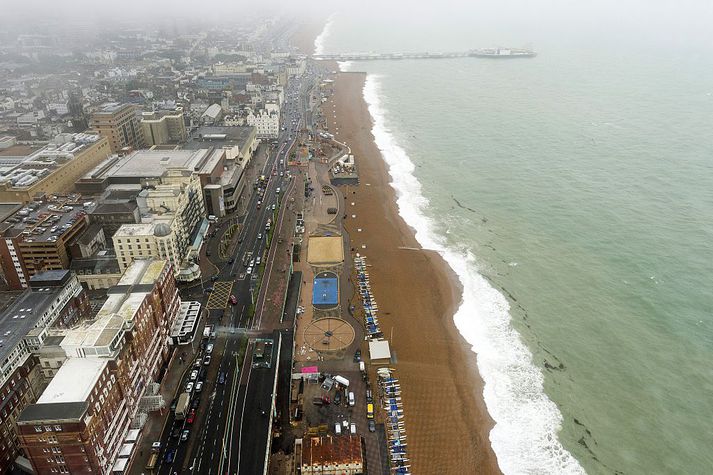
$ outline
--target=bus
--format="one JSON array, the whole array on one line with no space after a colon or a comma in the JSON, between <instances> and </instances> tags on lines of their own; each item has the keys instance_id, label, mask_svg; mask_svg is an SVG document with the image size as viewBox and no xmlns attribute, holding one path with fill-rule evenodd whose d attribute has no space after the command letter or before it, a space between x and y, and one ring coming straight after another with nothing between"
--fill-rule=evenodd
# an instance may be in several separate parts
<instances>
[{"instance_id":1,"label":"bus","mask_svg":"<svg viewBox=\"0 0 713 475\"><path fill-rule=\"evenodd\" d=\"M152 453L145 468L147 470L154 470L156 467L158 461L158 457L159 457L158 453Z\"/></svg>"}]
</instances>

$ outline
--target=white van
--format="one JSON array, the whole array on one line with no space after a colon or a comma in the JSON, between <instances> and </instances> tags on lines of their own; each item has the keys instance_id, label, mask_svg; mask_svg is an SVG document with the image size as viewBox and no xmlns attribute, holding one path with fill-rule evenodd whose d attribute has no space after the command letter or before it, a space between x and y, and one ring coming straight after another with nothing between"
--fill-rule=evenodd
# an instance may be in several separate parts
<instances>
[{"instance_id":1,"label":"white van","mask_svg":"<svg viewBox=\"0 0 713 475\"><path fill-rule=\"evenodd\" d=\"M357 431L356 430L356 425L355 423L351 423L350 428L350 432L352 435L356 435Z\"/></svg>"},{"instance_id":2,"label":"white van","mask_svg":"<svg viewBox=\"0 0 713 475\"><path fill-rule=\"evenodd\" d=\"M348 394L348 402L351 407L355 406L355 398L354 393L350 391Z\"/></svg>"},{"instance_id":3,"label":"white van","mask_svg":"<svg viewBox=\"0 0 713 475\"><path fill-rule=\"evenodd\" d=\"M336 423L335 426L335 434L337 435L341 435L341 425L338 423Z\"/></svg>"}]
</instances>

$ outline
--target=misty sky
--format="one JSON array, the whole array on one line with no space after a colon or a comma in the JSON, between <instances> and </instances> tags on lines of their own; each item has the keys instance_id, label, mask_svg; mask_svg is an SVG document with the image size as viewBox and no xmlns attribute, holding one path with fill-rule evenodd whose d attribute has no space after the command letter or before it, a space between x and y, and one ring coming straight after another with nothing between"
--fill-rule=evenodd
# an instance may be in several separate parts
<instances>
[{"instance_id":1,"label":"misty sky","mask_svg":"<svg viewBox=\"0 0 713 475\"><path fill-rule=\"evenodd\" d=\"M440 0L436 1L400 0L289 0L203 0L122 0L115 3L84 0L0 0L0 11L19 19L45 17L73 21L72 17L88 21L102 21L106 28L113 21L135 21L179 19L210 19L216 22L239 22L243 18L279 11L291 17L325 17L334 10L359 16L367 27L369 22L398 21L400 26L421 30L426 34L438 34L444 26L452 24L457 28L524 32L521 36L529 36L535 43L539 37L561 35L564 42L570 37L588 35L612 41L649 40L683 46L687 44L713 48L713 0Z\"/></svg>"}]
</instances>

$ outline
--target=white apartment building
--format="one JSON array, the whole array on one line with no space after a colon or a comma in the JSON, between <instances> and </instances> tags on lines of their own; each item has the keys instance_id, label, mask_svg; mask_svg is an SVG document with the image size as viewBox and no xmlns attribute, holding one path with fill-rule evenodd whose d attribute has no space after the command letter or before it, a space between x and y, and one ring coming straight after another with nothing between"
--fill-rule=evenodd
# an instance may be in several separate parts
<instances>
[{"instance_id":1,"label":"white apartment building","mask_svg":"<svg viewBox=\"0 0 713 475\"><path fill-rule=\"evenodd\" d=\"M265 108L257 111L249 110L246 119L247 125L256 127L258 138L276 139L279 135L280 117L280 110L278 104L268 103Z\"/></svg>"}]
</instances>

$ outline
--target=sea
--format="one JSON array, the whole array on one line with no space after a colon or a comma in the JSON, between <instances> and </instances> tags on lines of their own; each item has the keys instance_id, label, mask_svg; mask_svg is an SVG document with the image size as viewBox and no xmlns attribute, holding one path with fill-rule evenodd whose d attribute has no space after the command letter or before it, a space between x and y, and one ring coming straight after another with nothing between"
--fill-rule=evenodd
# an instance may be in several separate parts
<instances>
[{"instance_id":1,"label":"sea","mask_svg":"<svg viewBox=\"0 0 713 475\"><path fill-rule=\"evenodd\" d=\"M602 2L598 4L545 0L424 4L370 3L335 11L314 44L317 53L370 52L460 51L484 47L528 47L538 51L536 58L500 60L472 58L341 63L342 70L368 72L364 93L373 121L373 133L389 170L400 212L423 246L440 252L459 277L465 291L454 322L477 356L487 408L496 423L489 436L500 467L505 474L713 474L713 60L713 10L707 2Z\"/></svg>"}]
</instances>

